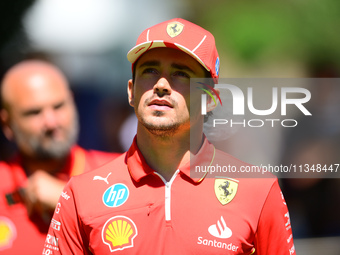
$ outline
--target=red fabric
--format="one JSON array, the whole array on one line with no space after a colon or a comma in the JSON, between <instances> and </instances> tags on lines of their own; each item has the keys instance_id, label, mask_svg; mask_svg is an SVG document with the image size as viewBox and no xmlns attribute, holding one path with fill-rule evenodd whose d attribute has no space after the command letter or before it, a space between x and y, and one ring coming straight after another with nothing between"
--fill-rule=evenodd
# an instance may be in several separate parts
<instances>
[{"instance_id":1,"label":"red fabric","mask_svg":"<svg viewBox=\"0 0 340 255\"><path fill-rule=\"evenodd\" d=\"M5 194L15 194L20 187L24 187L27 177L24 171L20 165L20 158L12 162L0 162L0 179L1 183L0 188L0 254L3 255L23 254L32 255L40 254L43 249L43 245L47 232L50 220L49 214L45 221L36 215L29 218L25 205L18 198L15 204L9 205ZM71 173L75 171L76 161L79 169L82 165L83 168L77 170L78 174L89 170L99 166L118 156L119 154L85 150L76 145L72 150L67 164L61 173L58 173L58 178L67 181ZM16 196L11 195L16 199Z\"/></svg>"},{"instance_id":2,"label":"red fabric","mask_svg":"<svg viewBox=\"0 0 340 255\"><path fill-rule=\"evenodd\" d=\"M165 183L160 176L148 166L134 142L129 151L125 154L94 171L72 178L64 190L64 195L60 197L60 210L56 211L53 217L55 225L50 227L44 248L45 253L53 254L108 254L115 252L122 254L237 254L285 255L295 254L287 208L280 190L276 177L262 178L217 179L213 178L191 178L188 164L177 171L169 182ZM198 154L192 161L201 164L211 163L242 165L244 163L216 149L206 140ZM235 196L229 203L223 205L215 193L215 183L220 180L236 184L229 192Z\"/></svg>"},{"instance_id":3,"label":"red fabric","mask_svg":"<svg viewBox=\"0 0 340 255\"><path fill-rule=\"evenodd\" d=\"M127 56L129 61L134 65L135 61L143 54L150 49L158 47L168 47L182 50L194 58L206 68L211 74L212 78L214 78L216 83L218 83L219 71L219 58L215 43L214 37L210 32L195 24L180 18L175 18L155 25L144 30L137 39L136 46L129 51ZM171 31L177 31L172 35Z\"/></svg>"}]
</instances>

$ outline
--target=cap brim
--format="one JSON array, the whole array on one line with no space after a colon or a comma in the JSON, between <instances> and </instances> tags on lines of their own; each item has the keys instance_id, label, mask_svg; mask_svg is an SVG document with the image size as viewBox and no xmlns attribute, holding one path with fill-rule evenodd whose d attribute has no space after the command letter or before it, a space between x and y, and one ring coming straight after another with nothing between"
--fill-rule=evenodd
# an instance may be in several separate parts
<instances>
[{"instance_id":1,"label":"cap brim","mask_svg":"<svg viewBox=\"0 0 340 255\"><path fill-rule=\"evenodd\" d=\"M192 57L200 63L206 70L210 72L210 70L204 63L196 54L185 47L179 44L175 43L168 43L168 41L165 45L164 41L159 41L155 40L153 41L145 42L135 46L128 52L127 57L128 61L134 64L139 57L146 52L152 49L165 47L178 49L186 53Z\"/></svg>"}]
</instances>

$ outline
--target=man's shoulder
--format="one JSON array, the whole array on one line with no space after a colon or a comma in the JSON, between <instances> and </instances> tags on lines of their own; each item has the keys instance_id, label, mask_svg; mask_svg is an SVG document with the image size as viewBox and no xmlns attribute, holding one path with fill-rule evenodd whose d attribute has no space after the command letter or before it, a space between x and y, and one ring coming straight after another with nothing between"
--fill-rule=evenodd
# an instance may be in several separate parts
<instances>
[{"instance_id":1,"label":"man's shoulder","mask_svg":"<svg viewBox=\"0 0 340 255\"><path fill-rule=\"evenodd\" d=\"M111 160L118 157L118 156L122 155L122 153L114 152L102 151L93 149L89 149L89 150L84 149L87 157L90 157L106 159L111 159Z\"/></svg>"},{"instance_id":2,"label":"man's shoulder","mask_svg":"<svg viewBox=\"0 0 340 255\"><path fill-rule=\"evenodd\" d=\"M16 203L15 201L18 201L19 195L18 191L25 183L27 179L27 177L23 169L20 164L16 163L17 162L0 161L0 181L1 179L0 192L1 196L0 201L0 206L5 203L7 204L9 200L8 199Z\"/></svg>"},{"instance_id":3,"label":"man's shoulder","mask_svg":"<svg viewBox=\"0 0 340 255\"><path fill-rule=\"evenodd\" d=\"M91 207L96 207L98 202L105 192L108 190L114 189L115 185L123 183L128 186L132 185L131 182L131 178L125 162L125 154L123 154L115 159L95 169L76 176L73 176L65 187L64 192L68 196L72 196L74 201L79 206L79 210L81 211L83 216L85 217L89 211L92 211Z\"/></svg>"},{"instance_id":4,"label":"man's shoulder","mask_svg":"<svg viewBox=\"0 0 340 255\"><path fill-rule=\"evenodd\" d=\"M10 163L6 161L0 161L0 171L4 170L2 171L8 171L10 168Z\"/></svg>"},{"instance_id":5,"label":"man's shoulder","mask_svg":"<svg viewBox=\"0 0 340 255\"><path fill-rule=\"evenodd\" d=\"M221 164L221 166L228 167L228 170L233 173L238 173L240 177L245 178L263 179L267 179L273 181L278 178L264 167L266 166L264 166L260 165L260 166L249 163L242 160L223 151L219 150L216 149L215 160L216 162Z\"/></svg>"},{"instance_id":6,"label":"man's shoulder","mask_svg":"<svg viewBox=\"0 0 340 255\"><path fill-rule=\"evenodd\" d=\"M250 166L251 164L244 161L224 151L217 149L215 151L215 160L219 162L227 162L232 165L236 165L239 166L243 165L246 166Z\"/></svg>"},{"instance_id":7,"label":"man's shoulder","mask_svg":"<svg viewBox=\"0 0 340 255\"><path fill-rule=\"evenodd\" d=\"M122 153L113 152L103 151L105 150L89 149L83 148L83 147L79 145L74 145L71 150L71 154L83 153L86 157L88 159L94 159L99 160L103 159L104 160L108 160L116 158L122 154Z\"/></svg>"},{"instance_id":8,"label":"man's shoulder","mask_svg":"<svg viewBox=\"0 0 340 255\"><path fill-rule=\"evenodd\" d=\"M84 184L88 183L92 183L92 181L101 180L106 180L103 182L108 182L108 178L113 179L124 176L128 174L128 170L127 170L125 158L126 158L126 153L123 153L108 161L102 164L91 171L88 171L82 174L72 177L72 182L80 183Z\"/></svg>"},{"instance_id":9,"label":"man's shoulder","mask_svg":"<svg viewBox=\"0 0 340 255\"><path fill-rule=\"evenodd\" d=\"M98 167L107 163L122 155L122 153L109 152L90 149L86 149L78 145L75 145L71 150L71 157L75 163L79 162L83 162L84 171L82 172L85 172L98 168Z\"/></svg>"},{"instance_id":10,"label":"man's shoulder","mask_svg":"<svg viewBox=\"0 0 340 255\"><path fill-rule=\"evenodd\" d=\"M16 175L14 176L20 175L20 177L25 174L23 169L19 162L15 160L10 160L12 161L0 161L0 171L1 181L4 182L5 182L5 177L12 178L11 176Z\"/></svg>"},{"instance_id":11,"label":"man's shoulder","mask_svg":"<svg viewBox=\"0 0 340 255\"><path fill-rule=\"evenodd\" d=\"M10 166L9 162L4 161L0 161L0 174L1 182L4 183L0 186L3 186L13 179L11 176L12 176L11 165Z\"/></svg>"}]
</instances>

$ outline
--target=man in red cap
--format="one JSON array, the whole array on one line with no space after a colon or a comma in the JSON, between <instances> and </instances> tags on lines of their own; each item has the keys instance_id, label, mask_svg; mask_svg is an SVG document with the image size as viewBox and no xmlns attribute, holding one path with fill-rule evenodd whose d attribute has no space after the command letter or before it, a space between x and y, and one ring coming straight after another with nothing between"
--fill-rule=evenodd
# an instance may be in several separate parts
<instances>
[{"instance_id":1,"label":"man in red cap","mask_svg":"<svg viewBox=\"0 0 340 255\"><path fill-rule=\"evenodd\" d=\"M190 91L190 79L195 78L212 78L217 82L219 70L219 59L213 35L197 25L182 19L174 19L156 25L147 29L139 36L136 46L129 51L128 58L132 65L133 77L128 84L128 99L138 119L137 134L129 150L119 158L91 172L72 178L63 191L68 196L59 198L60 207L55 212L45 243L43 254L106 254L114 252L118 254L278 254L295 254L288 211L276 178L272 175L265 178L208 178L206 172L194 177L190 175L190 165L201 165L206 166L228 164L238 166L246 164L215 148L206 138L203 133L204 116L200 113L200 100L203 90ZM207 113L215 107L214 100L207 100Z\"/></svg>"},{"instance_id":2,"label":"man in red cap","mask_svg":"<svg viewBox=\"0 0 340 255\"><path fill-rule=\"evenodd\" d=\"M86 150L75 144L78 136L78 117L72 94L65 77L58 68L47 62L36 60L27 60L17 64L8 70L1 84L2 108L0 112L3 131L7 138L15 143L19 153L12 160L0 162L0 251L1 255L12 254L40 254L53 213L64 186L71 176L79 174L99 166L118 156L118 154Z\"/></svg>"}]
</instances>

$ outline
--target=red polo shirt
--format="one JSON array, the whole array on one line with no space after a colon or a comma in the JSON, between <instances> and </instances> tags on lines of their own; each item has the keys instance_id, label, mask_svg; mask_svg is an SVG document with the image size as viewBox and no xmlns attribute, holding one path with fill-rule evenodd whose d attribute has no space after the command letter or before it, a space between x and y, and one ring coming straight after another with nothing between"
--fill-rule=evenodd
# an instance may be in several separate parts
<instances>
[{"instance_id":1,"label":"red polo shirt","mask_svg":"<svg viewBox=\"0 0 340 255\"><path fill-rule=\"evenodd\" d=\"M65 188L53 217L45 243L43 254L187 254L248 254L287 255L295 253L288 211L276 178L272 176L268 178L208 178L203 172L201 176L191 177L189 164L177 170L169 182L149 167L138 149L135 140L128 152L98 169L73 178ZM201 149L191 163L196 164L229 164L237 166L246 164L225 153L217 150L206 139Z\"/></svg>"},{"instance_id":2,"label":"red polo shirt","mask_svg":"<svg viewBox=\"0 0 340 255\"><path fill-rule=\"evenodd\" d=\"M0 162L0 249L0 255L29 254L35 255L41 253L42 249L49 225L51 215L46 215L45 219L34 213L30 218L20 196L20 188L24 187L27 180L27 177L20 164L20 159L13 162ZM85 150L76 145L72 150L66 166L57 176L60 179L68 181L70 176L76 175L97 167L118 156L118 154L101 152L92 150L90 151Z\"/></svg>"}]
</instances>

